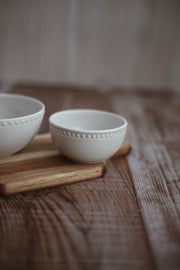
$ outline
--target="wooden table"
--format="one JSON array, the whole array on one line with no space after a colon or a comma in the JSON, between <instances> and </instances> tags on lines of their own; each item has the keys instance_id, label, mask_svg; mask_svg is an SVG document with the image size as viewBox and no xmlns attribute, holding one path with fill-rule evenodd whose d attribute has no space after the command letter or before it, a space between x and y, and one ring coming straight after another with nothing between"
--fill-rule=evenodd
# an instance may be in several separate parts
<instances>
[{"instance_id":1,"label":"wooden table","mask_svg":"<svg viewBox=\"0 0 180 270\"><path fill-rule=\"evenodd\" d=\"M111 111L123 115L129 123L127 138L132 143L132 151L128 156L108 161L106 175L102 178L69 185L4 197L0 196L0 269L44 269L72 270L87 269L109 270L122 269L154 269L169 270L180 269L180 168L179 164L180 158L180 99L176 94L163 92L130 92L116 91L105 93L90 89L83 90L74 88L62 87L19 86L14 87L13 92L28 95L41 99L46 105L46 116L40 132L48 132L48 118L51 113L58 110L74 108L91 108Z\"/></svg>"}]
</instances>

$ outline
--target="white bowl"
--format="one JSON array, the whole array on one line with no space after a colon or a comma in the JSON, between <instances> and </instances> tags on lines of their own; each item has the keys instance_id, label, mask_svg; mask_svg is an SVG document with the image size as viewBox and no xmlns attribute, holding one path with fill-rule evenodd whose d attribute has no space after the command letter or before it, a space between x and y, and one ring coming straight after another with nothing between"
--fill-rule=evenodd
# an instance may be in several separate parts
<instances>
[{"instance_id":1,"label":"white bowl","mask_svg":"<svg viewBox=\"0 0 180 270\"><path fill-rule=\"evenodd\" d=\"M58 112L51 115L49 119L50 129L54 143L62 154L72 160L82 163L98 163L104 161L112 156L120 147L123 142L125 135L127 127L127 121L122 117L116 114L110 113L105 111L84 109L78 109L76 110L67 110Z\"/></svg>"},{"instance_id":2,"label":"white bowl","mask_svg":"<svg viewBox=\"0 0 180 270\"><path fill-rule=\"evenodd\" d=\"M42 122L45 111L45 107L43 103L36 99L21 95L11 94L0 94L0 158L8 156L22 149L32 140L34 136L38 131Z\"/></svg>"}]
</instances>

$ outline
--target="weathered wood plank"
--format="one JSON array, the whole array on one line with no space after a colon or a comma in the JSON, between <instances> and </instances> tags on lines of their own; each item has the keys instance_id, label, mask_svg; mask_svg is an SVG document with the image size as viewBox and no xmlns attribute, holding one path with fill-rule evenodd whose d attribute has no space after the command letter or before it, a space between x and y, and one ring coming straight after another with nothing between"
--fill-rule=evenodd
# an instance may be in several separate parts
<instances>
[{"instance_id":1,"label":"weathered wood plank","mask_svg":"<svg viewBox=\"0 0 180 270\"><path fill-rule=\"evenodd\" d=\"M145 95L123 95L115 94L112 99L116 113L124 113L129 122L129 126L128 137L131 141L133 145L133 149L128 159L129 164L133 175L133 181L147 234L156 264L158 269L179 269L180 265L180 260L179 258L180 250L180 168L178 163L180 160L179 152L180 138L180 125L179 121L180 109L180 97L171 95L160 95L156 94L147 96Z\"/></svg>"},{"instance_id":2,"label":"weathered wood plank","mask_svg":"<svg viewBox=\"0 0 180 270\"><path fill-rule=\"evenodd\" d=\"M125 157L108 161L108 171L104 178L87 182L38 191L15 195L7 198L0 196L0 229L2 232L0 246L0 255L1 265L6 269L66 269L93 269L114 270L125 269L129 270L133 269L153 269L154 263L144 227L141 217L132 183L131 175L127 161ZM39 98L47 104L47 109L46 120L50 113L56 110L71 108L81 108L79 107L102 109L112 111L110 96L106 94L93 91L79 91L54 89L35 89L17 90L16 92L34 96ZM40 131L47 131L47 122L46 122Z\"/></svg>"},{"instance_id":3,"label":"weathered wood plank","mask_svg":"<svg viewBox=\"0 0 180 270\"><path fill-rule=\"evenodd\" d=\"M82 267L89 269L151 269L144 233L142 229L139 211L136 205L136 199L133 192L130 180L126 174L121 172L127 171L127 163L125 159L120 159L118 163L110 162L110 169L103 180L74 185L38 192L13 196L9 198L1 198L1 226L3 225L3 236L6 237L1 239L1 254L6 254L1 259L1 264L6 266L10 265L16 268L21 263L23 267L28 260L32 269L37 269L40 265L45 269L56 269L60 266L64 269L78 269Z\"/></svg>"}]
</instances>

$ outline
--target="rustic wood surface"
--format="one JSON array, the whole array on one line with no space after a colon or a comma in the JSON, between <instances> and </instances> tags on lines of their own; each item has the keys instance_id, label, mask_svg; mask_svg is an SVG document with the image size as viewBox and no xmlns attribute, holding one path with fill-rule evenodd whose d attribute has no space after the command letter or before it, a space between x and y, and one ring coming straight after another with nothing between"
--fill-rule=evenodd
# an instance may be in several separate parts
<instances>
[{"instance_id":1,"label":"rustic wood surface","mask_svg":"<svg viewBox=\"0 0 180 270\"><path fill-rule=\"evenodd\" d=\"M89 89L85 91L66 87L54 87L18 86L12 91L40 98L46 105L46 116L40 132L48 132L47 120L50 114L57 110L73 108L91 108L107 110L121 114L128 120L129 124L127 138L132 144L132 150L129 156L107 161L108 170L105 176L91 181L72 184L38 191L34 191L0 198L0 263L1 269L89 269L107 270L122 269L151 269L170 270L179 269L180 263L180 171L179 163L180 154L180 124L179 120L180 108L180 98L172 93L167 94L146 92L142 93L134 92L118 92L104 93Z\"/></svg>"}]
</instances>

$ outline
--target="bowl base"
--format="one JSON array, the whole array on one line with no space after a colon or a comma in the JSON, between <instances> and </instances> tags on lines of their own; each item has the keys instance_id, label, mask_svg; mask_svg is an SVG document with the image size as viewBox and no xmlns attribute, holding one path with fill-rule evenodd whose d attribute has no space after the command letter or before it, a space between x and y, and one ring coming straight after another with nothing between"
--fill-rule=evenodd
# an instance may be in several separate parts
<instances>
[{"instance_id":1,"label":"bowl base","mask_svg":"<svg viewBox=\"0 0 180 270\"><path fill-rule=\"evenodd\" d=\"M105 160L95 161L87 161L76 159L70 158L64 155L62 156L67 159L76 163L84 164L88 165L86 164L97 164L105 162Z\"/></svg>"}]
</instances>

